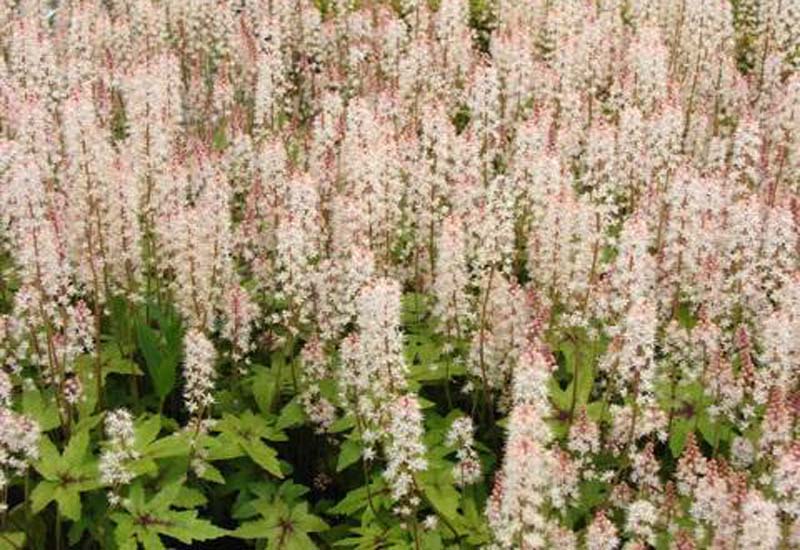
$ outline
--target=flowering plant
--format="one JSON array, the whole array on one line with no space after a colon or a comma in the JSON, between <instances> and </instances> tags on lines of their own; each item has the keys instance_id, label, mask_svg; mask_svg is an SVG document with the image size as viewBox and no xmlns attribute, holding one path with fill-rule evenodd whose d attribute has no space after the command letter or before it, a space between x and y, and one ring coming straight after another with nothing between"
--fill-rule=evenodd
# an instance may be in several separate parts
<instances>
[{"instance_id":1,"label":"flowering plant","mask_svg":"<svg viewBox=\"0 0 800 550\"><path fill-rule=\"evenodd\" d=\"M291 550L322 548L389 549L782 550L800 547L800 1L794 0L104 0L0 0L0 550L209 548Z\"/></svg>"}]
</instances>

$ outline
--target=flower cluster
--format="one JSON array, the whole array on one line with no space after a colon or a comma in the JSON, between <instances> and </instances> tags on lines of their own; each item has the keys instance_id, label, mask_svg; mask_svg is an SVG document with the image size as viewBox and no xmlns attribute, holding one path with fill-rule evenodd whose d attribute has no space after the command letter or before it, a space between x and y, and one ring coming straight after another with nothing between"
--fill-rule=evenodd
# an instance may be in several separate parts
<instances>
[{"instance_id":1,"label":"flower cluster","mask_svg":"<svg viewBox=\"0 0 800 550\"><path fill-rule=\"evenodd\" d=\"M139 453L135 448L135 437L133 421L130 412L124 409L117 409L108 413L105 419L104 426L106 437L108 442L100 457L99 469L101 481L110 487L108 495L109 503L113 506L120 504L119 488L130 483L134 476L129 467L129 463L139 457Z\"/></svg>"}]
</instances>

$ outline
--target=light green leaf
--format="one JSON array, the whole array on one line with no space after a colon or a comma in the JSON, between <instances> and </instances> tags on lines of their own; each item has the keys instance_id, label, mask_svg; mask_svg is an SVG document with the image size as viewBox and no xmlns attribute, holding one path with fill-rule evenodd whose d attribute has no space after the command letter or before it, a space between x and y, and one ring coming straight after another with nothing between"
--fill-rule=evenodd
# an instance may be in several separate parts
<instances>
[{"instance_id":1,"label":"light green leaf","mask_svg":"<svg viewBox=\"0 0 800 550\"><path fill-rule=\"evenodd\" d=\"M153 442L158 435L161 429L161 419L160 415L152 415L148 417L141 419L136 423L135 430L135 444L137 449L143 448Z\"/></svg>"},{"instance_id":2,"label":"light green leaf","mask_svg":"<svg viewBox=\"0 0 800 550\"><path fill-rule=\"evenodd\" d=\"M278 523L275 519L259 519L259 520L247 522L243 524L232 533L233 536L244 539L269 539L278 534L280 530Z\"/></svg>"},{"instance_id":3,"label":"light green leaf","mask_svg":"<svg viewBox=\"0 0 800 550\"><path fill-rule=\"evenodd\" d=\"M149 444L144 450L144 454L151 458L156 459L187 455L189 451L190 447L188 439L185 434L173 434L157 440Z\"/></svg>"},{"instance_id":4,"label":"light green leaf","mask_svg":"<svg viewBox=\"0 0 800 550\"><path fill-rule=\"evenodd\" d=\"M209 464L205 464L202 472L199 477L205 480L210 481L221 484L225 484L225 480L221 473L218 469L213 466Z\"/></svg>"},{"instance_id":5,"label":"light green leaf","mask_svg":"<svg viewBox=\"0 0 800 550\"><path fill-rule=\"evenodd\" d=\"M89 434L87 430L82 430L72 436L62 455L62 461L63 465L69 468L75 468L82 464L86 455L89 446L90 440Z\"/></svg>"},{"instance_id":6,"label":"light green leaf","mask_svg":"<svg viewBox=\"0 0 800 550\"><path fill-rule=\"evenodd\" d=\"M284 477L280 467L280 463L277 458L277 452L257 438L252 438L248 440L242 440L240 443L245 452L260 466L273 475L279 478Z\"/></svg>"},{"instance_id":7,"label":"light green leaf","mask_svg":"<svg viewBox=\"0 0 800 550\"><path fill-rule=\"evenodd\" d=\"M42 510L51 502L55 499L55 494L57 486L57 482L45 480L42 481L34 488L29 497L31 506L31 511L35 514L39 513Z\"/></svg>"},{"instance_id":8,"label":"light green leaf","mask_svg":"<svg viewBox=\"0 0 800 550\"><path fill-rule=\"evenodd\" d=\"M0 550L20 550L25 547L26 536L24 532L18 531L12 532L8 531L0 532Z\"/></svg>"},{"instance_id":9,"label":"light green leaf","mask_svg":"<svg viewBox=\"0 0 800 550\"><path fill-rule=\"evenodd\" d=\"M32 418L38 423L42 433L51 430L60 425L60 421L56 401L52 395L48 394L47 399L43 397L38 388L32 385L24 390L22 396L22 409L23 413Z\"/></svg>"},{"instance_id":10,"label":"light green leaf","mask_svg":"<svg viewBox=\"0 0 800 550\"><path fill-rule=\"evenodd\" d=\"M80 519L81 511L81 506L80 493L76 489L69 487L57 487L55 493L55 498L58 503L59 509L59 513L64 517L73 521Z\"/></svg>"},{"instance_id":11,"label":"light green leaf","mask_svg":"<svg viewBox=\"0 0 800 550\"><path fill-rule=\"evenodd\" d=\"M158 531L188 544L194 541L202 541L214 539L223 536L229 532L216 526L207 520L198 518L195 510L189 511L171 511L165 514L166 525L160 524L157 527Z\"/></svg>"}]
</instances>

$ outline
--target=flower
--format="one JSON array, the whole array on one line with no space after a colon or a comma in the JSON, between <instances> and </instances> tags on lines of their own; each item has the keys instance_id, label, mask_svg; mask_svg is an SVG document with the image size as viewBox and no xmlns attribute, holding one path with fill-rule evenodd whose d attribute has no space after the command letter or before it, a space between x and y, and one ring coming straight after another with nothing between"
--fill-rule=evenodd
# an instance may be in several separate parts
<instances>
[{"instance_id":1,"label":"flower","mask_svg":"<svg viewBox=\"0 0 800 550\"><path fill-rule=\"evenodd\" d=\"M130 469L130 462L139 458L139 454L135 447L135 434L132 416L127 409L117 409L107 413L104 425L105 434L108 441L107 446L101 453L99 466L101 482L110 486L108 497L111 505L115 506L120 503L119 490L121 486L128 485L134 477L134 473Z\"/></svg>"},{"instance_id":2,"label":"flower","mask_svg":"<svg viewBox=\"0 0 800 550\"><path fill-rule=\"evenodd\" d=\"M184 338L184 366L183 370L184 382L183 397L184 405L189 413L194 416L200 417L208 412L209 407L214 403L213 391L216 374L215 368L216 352L214 346L202 332L196 329L189 329Z\"/></svg>"}]
</instances>

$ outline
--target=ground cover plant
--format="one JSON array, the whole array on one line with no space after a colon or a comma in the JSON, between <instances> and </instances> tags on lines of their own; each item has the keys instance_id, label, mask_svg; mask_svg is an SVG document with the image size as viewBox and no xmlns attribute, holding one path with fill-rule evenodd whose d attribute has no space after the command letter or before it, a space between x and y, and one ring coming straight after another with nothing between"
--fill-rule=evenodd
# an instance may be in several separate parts
<instances>
[{"instance_id":1,"label":"ground cover plant","mask_svg":"<svg viewBox=\"0 0 800 550\"><path fill-rule=\"evenodd\" d=\"M0 2L0 549L394 549L777 550L800 548L800 5L789 0L4 0Z\"/></svg>"}]
</instances>

